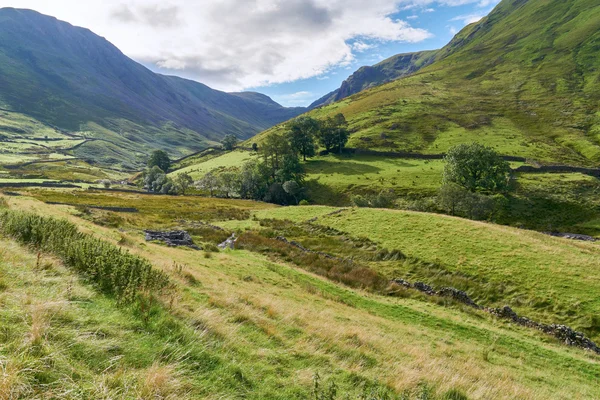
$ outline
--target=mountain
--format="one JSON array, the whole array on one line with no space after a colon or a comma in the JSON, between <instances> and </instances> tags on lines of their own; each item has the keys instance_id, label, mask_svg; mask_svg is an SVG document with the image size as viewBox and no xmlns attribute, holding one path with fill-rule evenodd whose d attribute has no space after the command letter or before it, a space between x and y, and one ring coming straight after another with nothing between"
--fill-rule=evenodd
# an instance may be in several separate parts
<instances>
[{"instance_id":1,"label":"mountain","mask_svg":"<svg viewBox=\"0 0 600 400\"><path fill-rule=\"evenodd\" d=\"M157 74L130 59L109 42L90 31L29 10L2 8L0 12L0 106L28 115L45 123L70 131L80 131L83 125L94 126L98 125L114 132L129 131L134 124L140 130L156 131L157 140L155 144L152 137L139 138L151 147L169 146L177 153L200 149L230 133L242 138L248 138L260 131L300 114L304 108L285 108L265 96L254 93L226 93L212 89L200 83L175 77ZM169 134L164 139L159 137L165 126L176 129L180 134Z\"/></svg>"},{"instance_id":2,"label":"mountain","mask_svg":"<svg viewBox=\"0 0 600 400\"><path fill-rule=\"evenodd\" d=\"M595 0L503 0L487 17L466 27L446 46L437 52L433 62L410 75L356 94L339 103L314 110L310 114L320 119L341 112L350 123L351 135L349 146L383 151L407 151L428 154L440 154L459 143L475 141L492 146L503 154L523 157L543 163L558 163L589 166L600 164L600 31L600 4ZM282 129L278 126L264 134Z\"/></svg>"},{"instance_id":3,"label":"mountain","mask_svg":"<svg viewBox=\"0 0 600 400\"><path fill-rule=\"evenodd\" d=\"M327 94L310 105L309 108L314 108L332 103L343 99L366 89L377 86L408 75L428 65L435 60L437 51L422 51L395 55L373 66L364 66L360 68L342 83L341 87Z\"/></svg>"}]
</instances>

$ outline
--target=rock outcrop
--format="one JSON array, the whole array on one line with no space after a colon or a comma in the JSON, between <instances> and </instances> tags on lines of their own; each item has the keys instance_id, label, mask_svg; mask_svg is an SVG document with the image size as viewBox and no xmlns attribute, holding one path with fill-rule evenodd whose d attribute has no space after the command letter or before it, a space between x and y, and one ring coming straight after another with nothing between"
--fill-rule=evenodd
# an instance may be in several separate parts
<instances>
[{"instance_id":1,"label":"rock outcrop","mask_svg":"<svg viewBox=\"0 0 600 400\"><path fill-rule=\"evenodd\" d=\"M145 233L145 241L159 241L163 242L169 246L176 247L183 246L191 248L198 250L201 250L201 248L195 245L192 238L187 231L154 231L146 230Z\"/></svg>"},{"instance_id":2,"label":"rock outcrop","mask_svg":"<svg viewBox=\"0 0 600 400\"><path fill-rule=\"evenodd\" d=\"M556 338L563 343L570 346L574 346L600 354L600 347L582 333L576 331L565 325L540 323L519 315L508 306L497 308L489 308L481 306L471 299L466 292L450 287L445 287L437 291L432 287L422 282L416 282L413 284L403 279L394 279L391 283L408 288L414 289L431 296L438 296L449 297L459 302L469 306L486 312L499 318L506 319L516 324L541 331Z\"/></svg>"}]
</instances>

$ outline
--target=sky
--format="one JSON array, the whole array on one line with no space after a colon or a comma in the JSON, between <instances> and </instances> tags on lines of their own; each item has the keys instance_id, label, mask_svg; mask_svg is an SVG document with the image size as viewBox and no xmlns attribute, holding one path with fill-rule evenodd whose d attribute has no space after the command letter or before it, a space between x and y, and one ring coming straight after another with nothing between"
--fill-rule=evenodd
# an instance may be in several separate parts
<instances>
[{"instance_id":1,"label":"sky","mask_svg":"<svg viewBox=\"0 0 600 400\"><path fill-rule=\"evenodd\" d=\"M342 81L363 65L372 65L395 54L441 48L463 27L486 16L500 0L161 0L0 0L0 7L28 8L89 29L116 45L123 53L154 71L195 80L224 91L257 91L268 95L285 106L306 106L327 93L339 87Z\"/></svg>"}]
</instances>

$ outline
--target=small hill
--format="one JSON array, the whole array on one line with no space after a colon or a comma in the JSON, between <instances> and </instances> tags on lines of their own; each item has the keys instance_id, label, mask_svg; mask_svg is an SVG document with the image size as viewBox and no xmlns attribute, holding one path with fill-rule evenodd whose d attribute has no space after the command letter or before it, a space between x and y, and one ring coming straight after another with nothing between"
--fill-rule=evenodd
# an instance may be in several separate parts
<instances>
[{"instance_id":1,"label":"small hill","mask_svg":"<svg viewBox=\"0 0 600 400\"><path fill-rule=\"evenodd\" d=\"M69 131L95 130L100 136L118 147L166 147L178 154L200 149L230 133L247 139L256 133L303 112L302 108L284 108L264 95L238 93L230 94L212 89L200 83L180 78L156 74L125 56L122 52L106 40L89 31L30 10L3 8L0 12L0 107L25 114L47 124ZM90 129L90 123L114 132L130 143L123 143L112 140L97 129ZM144 136L127 139L126 134L135 130L146 131ZM96 151L88 151L97 159L102 159ZM100 149L99 153L107 153L111 149Z\"/></svg>"}]
</instances>

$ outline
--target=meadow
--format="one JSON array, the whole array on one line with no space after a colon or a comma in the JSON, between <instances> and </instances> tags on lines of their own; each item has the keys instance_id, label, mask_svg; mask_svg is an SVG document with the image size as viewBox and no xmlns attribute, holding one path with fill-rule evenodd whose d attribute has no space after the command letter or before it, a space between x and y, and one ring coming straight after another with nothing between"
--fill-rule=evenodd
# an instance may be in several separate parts
<instances>
[{"instance_id":1,"label":"meadow","mask_svg":"<svg viewBox=\"0 0 600 400\"><path fill-rule=\"evenodd\" d=\"M173 204L171 210L182 209L188 222L222 224L238 223L257 231L273 228L270 217L301 221L319 215L318 224L335 226L335 216L325 216L335 209L320 207L275 207L233 200L136 196L52 190L44 191L21 191L21 198L3 196L5 207L71 220L84 233L121 246L133 254L151 260L153 267L164 272L174 284L172 292L157 298L150 308L143 303L121 306L112 296L98 293L85 277L66 267L51 254L43 253L38 261L35 250L22 247L5 237L0 255L2 319L15 321L2 336L2 388L25 397L61 395L65 398L134 398L141 397L190 398L306 399L313 395L315 374L319 374L324 392L335 386L336 398L374 398L409 399L507 399L592 398L599 395L599 357L561 344L548 336L451 303L440 303L415 295L389 296L331 281L279 256L254 250L198 251L145 242L140 227L153 220L155 226L174 227L181 219L177 214L161 213L151 203ZM116 227L96 223L74 206L45 204L31 196L48 199L53 195L81 199L81 204L135 206L139 211ZM390 234L402 248L405 253L418 253L418 244ZM361 219L362 233L378 244L380 240ZM199 240L221 240L199 228L195 237ZM490 235L498 228L480 223L479 236ZM365 219L396 212L369 209ZM430 224L456 225L432 215ZM337 239L330 232L323 240L333 244ZM186 211L197 208L205 210L193 217ZM525 260L521 268L535 269ZM595 253L591 245L581 252ZM564 290L557 284L557 297ZM581 278L579 285L592 284Z\"/></svg>"}]
</instances>

